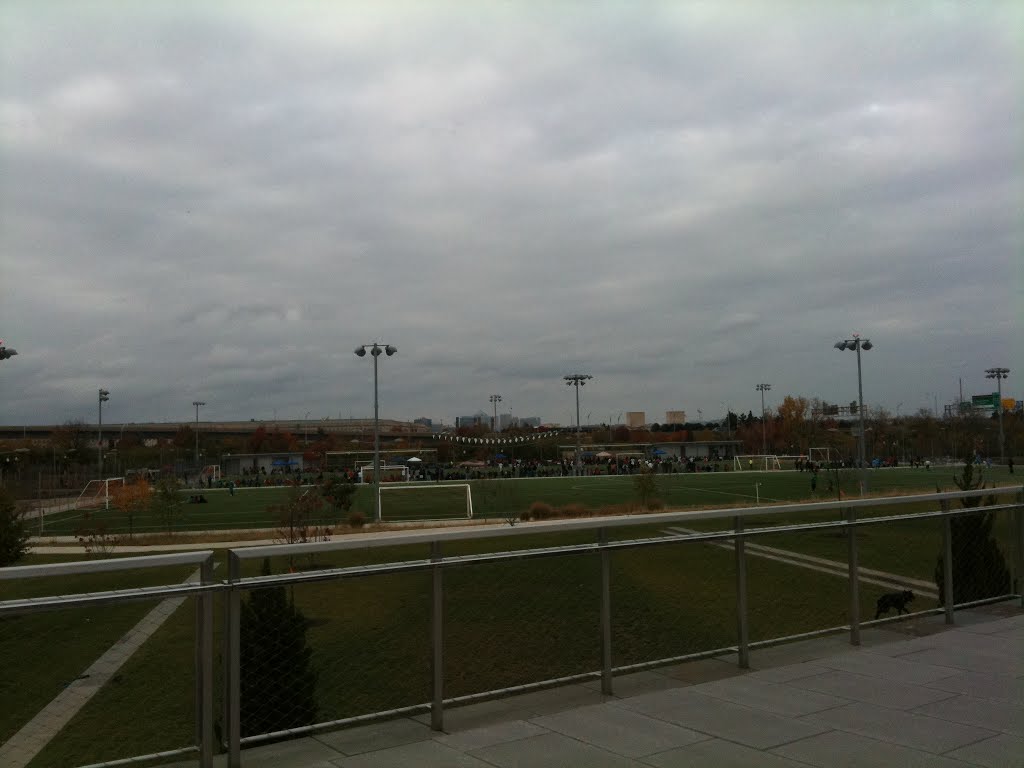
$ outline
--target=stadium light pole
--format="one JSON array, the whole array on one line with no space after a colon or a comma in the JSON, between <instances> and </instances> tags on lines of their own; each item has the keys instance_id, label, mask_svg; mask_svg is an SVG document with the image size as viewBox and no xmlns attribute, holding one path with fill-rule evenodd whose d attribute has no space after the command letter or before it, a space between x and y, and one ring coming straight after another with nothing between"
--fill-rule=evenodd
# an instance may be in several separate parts
<instances>
[{"instance_id":1,"label":"stadium light pole","mask_svg":"<svg viewBox=\"0 0 1024 768\"><path fill-rule=\"evenodd\" d=\"M206 403L202 401L193 401L196 411L196 416L195 421L196 425L195 430L195 462L198 467L199 463L199 408L206 405Z\"/></svg>"},{"instance_id":2,"label":"stadium light pole","mask_svg":"<svg viewBox=\"0 0 1024 768\"><path fill-rule=\"evenodd\" d=\"M109 400L109 392L101 387L98 391L98 461L99 479L103 479L103 460L102 437L102 405Z\"/></svg>"},{"instance_id":3,"label":"stadium light pole","mask_svg":"<svg viewBox=\"0 0 1024 768\"><path fill-rule=\"evenodd\" d=\"M580 476L581 462L580 463L581 440L580 408L579 403L579 388L585 385L586 381L593 378L590 374L576 374L564 375L563 378L567 386L574 386L575 390L577 427L576 432L576 449L574 459L574 473L576 477Z\"/></svg>"},{"instance_id":4,"label":"stadium light pole","mask_svg":"<svg viewBox=\"0 0 1024 768\"><path fill-rule=\"evenodd\" d=\"M997 383L998 398L997 407L999 434L1000 463L1005 463L1005 455L1003 425L1002 413L1003 411L1001 391L1001 381L1008 377L1009 369L1001 367L986 369L986 379L996 379Z\"/></svg>"},{"instance_id":5,"label":"stadium light pole","mask_svg":"<svg viewBox=\"0 0 1024 768\"><path fill-rule=\"evenodd\" d=\"M378 358L383 353L390 357L396 353L397 349L391 345L381 345L377 342L358 346L354 351L357 356L364 357L368 349L373 359L374 383L374 467L373 478L374 516L377 523L381 523L380 492L380 444L379 421L378 374Z\"/></svg>"},{"instance_id":6,"label":"stadium light pole","mask_svg":"<svg viewBox=\"0 0 1024 768\"><path fill-rule=\"evenodd\" d=\"M760 392L761 398L761 404L762 408L761 413L762 419L762 453L767 455L766 444L765 415L764 392L771 390L771 385L767 383L760 383L756 385L756 389Z\"/></svg>"},{"instance_id":7,"label":"stadium light pole","mask_svg":"<svg viewBox=\"0 0 1024 768\"><path fill-rule=\"evenodd\" d=\"M12 348L7 348L3 339L0 339L0 360L8 359L18 354L17 350Z\"/></svg>"},{"instance_id":8,"label":"stadium light pole","mask_svg":"<svg viewBox=\"0 0 1024 768\"><path fill-rule=\"evenodd\" d=\"M866 495L868 488L868 482L866 468L865 446L866 440L862 384L861 359L860 353L862 349L866 351L870 350L873 345L869 339L861 339L859 334L853 334L853 338L834 343L834 348L841 350L854 350L857 354L858 388L858 406L860 425L859 457L861 477L861 496Z\"/></svg>"},{"instance_id":9,"label":"stadium light pole","mask_svg":"<svg viewBox=\"0 0 1024 768\"><path fill-rule=\"evenodd\" d=\"M498 432L497 423L498 425L497 416L497 404L502 401L502 396L499 394L493 394L489 396L489 400L493 407L494 413L492 425L492 432L496 433Z\"/></svg>"}]
</instances>

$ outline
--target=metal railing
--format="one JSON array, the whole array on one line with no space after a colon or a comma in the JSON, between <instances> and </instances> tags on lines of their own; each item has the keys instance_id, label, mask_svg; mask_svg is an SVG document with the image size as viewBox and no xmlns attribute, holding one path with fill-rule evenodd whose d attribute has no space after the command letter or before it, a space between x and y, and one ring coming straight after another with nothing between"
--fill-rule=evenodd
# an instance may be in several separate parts
<instances>
[{"instance_id":1,"label":"metal railing","mask_svg":"<svg viewBox=\"0 0 1024 768\"><path fill-rule=\"evenodd\" d=\"M228 578L214 583L212 551L0 569L0 580L194 564L200 567L200 582L69 595L0 600L0 617L62 608L176 596L195 596L196 744L174 753L197 752L200 766L211 766L216 746L226 751L230 768L242 766L242 746L399 715L429 714L432 728L442 731L446 708L583 680L600 680L602 693L613 695L615 675L691 660L734 653L741 668L749 667L751 650L792 640L846 631L852 644L859 645L861 628L896 619L862 620L860 586L873 572L859 564L858 530L933 519L942 523L942 605L910 615L944 613L947 624L954 622L954 608L1017 597L1024 609L1024 487L1016 486L986 490L812 503L537 522L515 527L484 526L461 530L436 529L352 536L329 542L248 547L228 551ZM399 574L429 575L429 632L429 700L256 734L242 734L242 595L272 588L348 582ZM598 603L600 668L448 697L445 690L445 574L460 568L583 556L597 556L600 562ZM614 665L612 562L613 554L694 542L730 547L734 560L735 610L735 643L719 647ZM847 590L849 597L846 624L751 641L748 562L755 539L773 535L832 532L845 536ZM955 603L953 524L958 518L994 513L1012 514L1013 589L978 601ZM380 563L318 567L312 570L255 576L242 575L246 561L305 555L314 556L409 545L426 546L426 556ZM560 543L549 546L446 555L443 547L480 540L506 540L537 534L595 534L592 541ZM223 593L221 744L215 744L213 600L217 592ZM657 528L715 521L728 523L725 529L614 539L617 530L640 526ZM752 518L777 518L813 512L837 513L834 520L751 526ZM953 501L993 494L1010 502L974 508L952 508ZM861 510L923 504L927 510L858 518ZM151 759L158 755L151 753L132 760Z\"/></svg>"}]
</instances>

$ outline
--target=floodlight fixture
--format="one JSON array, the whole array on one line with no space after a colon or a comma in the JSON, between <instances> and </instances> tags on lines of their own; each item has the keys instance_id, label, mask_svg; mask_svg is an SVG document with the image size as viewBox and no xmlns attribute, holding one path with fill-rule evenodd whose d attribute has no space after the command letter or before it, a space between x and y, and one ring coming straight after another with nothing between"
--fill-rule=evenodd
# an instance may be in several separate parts
<instances>
[{"instance_id":1,"label":"floodlight fixture","mask_svg":"<svg viewBox=\"0 0 1024 768\"><path fill-rule=\"evenodd\" d=\"M576 394L576 418L577 422L576 437L576 449L574 457L574 468L575 476L579 476L581 472L581 431L580 418L579 395L579 387L584 386L587 380L591 380L593 375L576 373L567 375L563 377L567 386L574 386Z\"/></svg>"},{"instance_id":2,"label":"floodlight fixture","mask_svg":"<svg viewBox=\"0 0 1024 768\"><path fill-rule=\"evenodd\" d=\"M358 346L353 351L358 357L365 357L368 348L374 363L374 456L373 489L375 517L376 522L381 522L380 494L380 439L379 418L378 369L377 361L382 352L389 357L397 353L397 348L389 344L381 346L377 341L372 343Z\"/></svg>"},{"instance_id":3,"label":"floodlight fixture","mask_svg":"<svg viewBox=\"0 0 1024 768\"><path fill-rule=\"evenodd\" d=\"M995 367L985 370L987 379L995 379L997 382L997 410L999 429L1000 462L1005 464L1005 452L1003 426L1003 422L1002 417L1003 413L1001 389L1001 381L1007 378L1010 371L1008 368L1000 367Z\"/></svg>"},{"instance_id":4,"label":"floodlight fixture","mask_svg":"<svg viewBox=\"0 0 1024 768\"><path fill-rule=\"evenodd\" d=\"M865 430L861 360L860 354L862 349L866 351L870 350L873 346L869 339L862 339L859 334L854 333L851 339L846 339L834 344L834 348L841 350L852 350L856 352L857 356L858 386L858 409L860 422L859 449L859 459L861 475L861 495L866 494L868 479L866 469L866 434Z\"/></svg>"}]
</instances>

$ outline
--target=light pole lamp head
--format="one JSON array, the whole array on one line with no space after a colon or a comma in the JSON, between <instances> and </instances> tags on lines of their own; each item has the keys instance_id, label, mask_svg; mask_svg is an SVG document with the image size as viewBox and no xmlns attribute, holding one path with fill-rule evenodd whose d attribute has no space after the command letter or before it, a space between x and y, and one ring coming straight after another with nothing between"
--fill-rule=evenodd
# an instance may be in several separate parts
<instances>
[{"instance_id":1,"label":"light pole lamp head","mask_svg":"<svg viewBox=\"0 0 1024 768\"><path fill-rule=\"evenodd\" d=\"M358 346L354 351L355 354L360 357L365 357L366 353L366 349L365 346Z\"/></svg>"},{"instance_id":2,"label":"light pole lamp head","mask_svg":"<svg viewBox=\"0 0 1024 768\"><path fill-rule=\"evenodd\" d=\"M105 402L109 400L109 391L101 388L98 391L99 402Z\"/></svg>"},{"instance_id":3,"label":"light pole lamp head","mask_svg":"<svg viewBox=\"0 0 1024 768\"><path fill-rule=\"evenodd\" d=\"M387 345L384 347L387 356L393 356L397 352L397 348L391 345Z\"/></svg>"},{"instance_id":4,"label":"light pole lamp head","mask_svg":"<svg viewBox=\"0 0 1024 768\"><path fill-rule=\"evenodd\" d=\"M848 341L839 341L834 344L834 348L842 351L847 349Z\"/></svg>"},{"instance_id":5,"label":"light pole lamp head","mask_svg":"<svg viewBox=\"0 0 1024 768\"><path fill-rule=\"evenodd\" d=\"M866 351L872 349L873 345L869 339L864 339L860 344L861 349Z\"/></svg>"}]
</instances>

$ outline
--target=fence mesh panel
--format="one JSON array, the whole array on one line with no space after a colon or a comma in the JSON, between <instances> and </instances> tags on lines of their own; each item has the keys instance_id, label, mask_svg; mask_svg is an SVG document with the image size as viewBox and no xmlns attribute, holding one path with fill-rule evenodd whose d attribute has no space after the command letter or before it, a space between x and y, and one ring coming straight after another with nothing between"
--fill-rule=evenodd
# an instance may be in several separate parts
<instances>
[{"instance_id":1,"label":"fence mesh panel","mask_svg":"<svg viewBox=\"0 0 1024 768\"><path fill-rule=\"evenodd\" d=\"M444 632L445 654L445 695L449 697L481 692L597 670L600 665L600 564L597 555L587 554L518 560L448 569L444 574L445 615Z\"/></svg>"},{"instance_id":2,"label":"fence mesh panel","mask_svg":"<svg viewBox=\"0 0 1024 768\"><path fill-rule=\"evenodd\" d=\"M4 690L18 693L5 696L0 716L0 764L7 766L75 766L195 746L195 598L167 598L159 600L50 611L0 619L0 665Z\"/></svg>"},{"instance_id":3,"label":"fence mesh panel","mask_svg":"<svg viewBox=\"0 0 1024 768\"><path fill-rule=\"evenodd\" d=\"M240 658L241 732L243 738L412 705L429 701L430 649L430 576L422 572L254 589L242 593Z\"/></svg>"}]
</instances>

